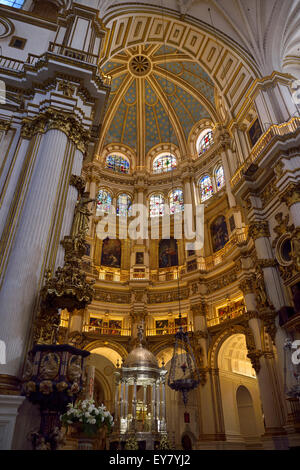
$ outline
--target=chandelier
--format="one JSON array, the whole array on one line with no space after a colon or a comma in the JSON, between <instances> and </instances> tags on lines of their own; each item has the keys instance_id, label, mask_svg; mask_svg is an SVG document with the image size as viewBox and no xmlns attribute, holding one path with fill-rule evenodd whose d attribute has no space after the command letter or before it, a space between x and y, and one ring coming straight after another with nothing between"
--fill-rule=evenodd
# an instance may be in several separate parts
<instances>
[{"instance_id":1,"label":"chandelier","mask_svg":"<svg viewBox=\"0 0 300 470\"><path fill-rule=\"evenodd\" d=\"M175 335L175 341L174 348L168 379L168 386L175 391L181 391L184 405L186 406L188 401L188 393L197 387L201 380L200 374L196 364L196 362L191 344L189 338L188 332L184 331L181 325ZM181 319L181 314L179 314L179 318Z\"/></svg>"}]
</instances>

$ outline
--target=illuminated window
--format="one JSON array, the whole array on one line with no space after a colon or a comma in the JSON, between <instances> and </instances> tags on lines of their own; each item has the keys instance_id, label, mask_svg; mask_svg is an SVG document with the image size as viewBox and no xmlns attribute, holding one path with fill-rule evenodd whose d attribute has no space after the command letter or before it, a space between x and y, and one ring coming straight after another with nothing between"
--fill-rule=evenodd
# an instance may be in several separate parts
<instances>
[{"instance_id":1,"label":"illuminated window","mask_svg":"<svg viewBox=\"0 0 300 470\"><path fill-rule=\"evenodd\" d=\"M98 193L97 198L97 213L109 213L112 205L112 197L110 193L108 191L104 190L100 190Z\"/></svg>"},{"instance_id":2,"label":"illuminated window","mask_svg":"<svg viewBox=\"0 0 300 470\"><path fill-rule=\"evenodd\" d=\"M177 166L177 162L176 158L172 155L168 154L163 154L165 155L160 155L155 158L153 162L153 172L156 173L160 173L169 171L174 170Z\"/></svg>"},{"instance_id":3,"label":"illuminated window","mask_svg":"<svg viewBox=\"0 0 300 470\"><path fill-rule=\"evenodd\" d=\"M213 188L210 176L206 175L199 181L200 190L201 202L202 202L210 198L213 194Z\"/></svg>"},{"instance_id":4,"label":"illuminated window","mask_svg":"<svg viewBox=\"0 0 300 470\"><path fill-rule=\"evenodd\" d=\"M24 0L0 0L0 4L6 5L11 7L18 8L20 9L23 5L24 4Z\"/></svg>"},{"instance_id":5,"label":"illuminated window","mask_svg":"<svg viewBox=\"0 0 300 470\"><path fill-rule=\"evenodd\" d=\"M132 202L130 196L126 194L120 194L117 200L117 208L116 212L118 216L124 216L122 217L130 216L131 214L131 208Z\"/></svg>"},{"instance_id":6,"label":"illuminated window","mask_svg":"<svg viewBox=\"0 0 300 470\"><path fill-rule=\"evenodd\" d=\"M184 210L184 205L183 192L181 189L177 189L172 191L169 198L170 206L170 212L171 214L178 213Z\"/></svg>"},{"instance_id":7,"label":"illuminated window","mask_svg":"<svg viewBox=\"0 0 300 470\"><path fill-rule=\"evenodd\" d=\"M216 170L215 174L216 186L218 192L225 184L225 179L223 166L221 166Z\"/></svg>"},{"instance_id":8,"label":"illuminated window","mask_svg":"<svg viewBox=\"0 0 300 470\"><path fill-rule=\"evenodd\" d=\"M163 216L164 214L164 200L163 196L159 194L155 194L150 197L150 217L156 217Z\"/></svg>"},{"instance_id":9,"label":"illuminated window","mask_svg":"<svg viewBox=\"0 0 300 470\"><path fill-rule=\"evenodd\" d=\"M106 159L106 164L105 166L106 168L118 173L128 174L129 172L130 166L129 162L125 157L118 155L108 155Z\"/></svg>"},{"instance_id":10,"label":"illuminated window","mask_svg":"<svg viewBox=\"0 0 300 470\"><path fill-rule=\"evenodd\" d=\"M213 143L213 134L211 129L207 129L199 135L196 146L199 156L203 154Z\"/></svg>"}]
</instances>

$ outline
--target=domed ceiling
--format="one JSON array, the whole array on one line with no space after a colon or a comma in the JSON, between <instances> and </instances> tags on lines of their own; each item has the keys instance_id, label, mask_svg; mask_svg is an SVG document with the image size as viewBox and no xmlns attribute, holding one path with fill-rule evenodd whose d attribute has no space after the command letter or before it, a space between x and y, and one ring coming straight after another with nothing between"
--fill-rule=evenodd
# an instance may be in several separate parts
<instances>
[{"instance_id":1,"label":"domed ceiling","mask_svg":"<svg viewBox=\"0 0 300 470\"><path fill-rule=\"evenodd\" d=\"M214 83L204 70L187 55L180 52L174 48L155 44L135 47L126 50L116 55L109 61L102 65L103 74L112 76L111 89L101 136L101 148L108 144L117 143L125 144L134 150L145 155L157 144L171 142L179 147L182 151L186 150L186 142L191 130L197 122L204 118L216 120L214 89Z\"/></svg>"}]
</instances>

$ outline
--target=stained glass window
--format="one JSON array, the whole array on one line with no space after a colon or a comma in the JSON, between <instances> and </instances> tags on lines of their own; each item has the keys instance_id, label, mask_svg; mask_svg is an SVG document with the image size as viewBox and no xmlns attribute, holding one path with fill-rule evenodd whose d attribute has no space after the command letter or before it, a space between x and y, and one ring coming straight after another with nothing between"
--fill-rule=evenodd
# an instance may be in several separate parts
<instances>
[{"instance_id":1,"label":"stained glass window","mask_svg":"<svg viewBox=\"0 0 300 470\"><path fill-rule=\"evenodd\" d=\"M213 134L211 128L210 130L206 130L205 132L200 134L200 135L197 142L197 146L198 154L201 155L213 144Z\"/></svg>"},{"instance_id":2,"label":"stained glass window","mask_svg":"<svg viewBox=\"0 0 300 470\"><path fill-rule=\"evenodd\" d=\"M153 162L153 172L156 173L160 173L169 171L174 170L177 166L177 162L176 157L172 156L174 155L164 154L166 155L161 155L156 157Z\"/></svg>"},{"instance_id":3,"label":"stained glass window","mask_svg":"<svg viewBox=\"0 0 300 470\"><path fill-rule=\"evenodd\" d=\"M202 202L210 198L213 194L213 188L210 176L207 175L203 177L199 182L200 189L201 201Z\"/></svg>"},{"instance_id":4,"label":"stained glass window","mask_svg":"<svg viewBox=\"0 0 300 470\"><path fill-rule=\"evenodd\" d=\"M97 213L109 213L112 205L112 197L110 193L108 191L104 190L100 190L98 193L97 198Z\"/></svg>"},{"instance_id":5,"label":"stained glass window","mask_svg":"<svg viewBox=\"0 0 300 470\"><path fill-rule=\"evenodd\" d=\"M183 192L181 189L177 189L172 191L169 198L170 204L170 213L172 214L180 212L184 210L184 205Z\"/></svg>"},{"instance_id":6,"label":"stained glass window","mask_svg":"<svg viewBox=\"0 0 300 470\"><path fill-rule=\"evenodd\" d=\"M225 179L223 166L220 166L216 171L215 173L216 185L218 192L225 184Z\"/></svg>"},{"instance_id":7,"label":"stained glass window","mask_svg":"<svg viewBox=\"0 0 300 470\"><path fill-rule=\"evenodd\" d=\"M118 216L130 216L131 214L131 208L132 202L130 196L126 194L122 194L118 196L117 203L117 208L116 212Z\"/></svg>"},{"instance_id":8,"label":"stained glass window","mask_svg":"<svg viewBox=\"0 0 300 470\"><path fill-rule=\"evenodd\" d=\"M155 194L150 197L150 217L156 217L163 216L164 214L164 200L163 196L159 194Z\"/></svg>"},{"instance_id":9,"label":"stained glass window","mask_svg":"<svg viewBox=\"0 0 300 470\"><path fill-rule=\"evenodd\" d=\"M119 155L108 155L106 159L106 163L105 167L115 172L119 173L128 174L129 172L130 166L129 162L126 158Z\"/></svg>"},{"instance_id":10,"label":"stained glass window","mask_svg":"<svg viewBox=\"0 0 300 470\"><path fill-rule=\"evenodd\" d=\"M24 4L24 0L0 0L0 4L6 5L11 7L18 8L20 9L23 5Z\"/></svg>"}]
</instances>

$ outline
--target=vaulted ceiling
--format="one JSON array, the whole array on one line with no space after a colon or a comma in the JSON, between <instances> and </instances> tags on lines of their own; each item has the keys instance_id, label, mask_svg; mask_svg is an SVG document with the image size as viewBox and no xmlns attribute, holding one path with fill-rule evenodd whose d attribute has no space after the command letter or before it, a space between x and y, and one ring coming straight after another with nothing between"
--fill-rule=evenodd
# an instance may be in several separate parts
<instances>
[{"instance_id":1,"label":"vaulted ceiling","mask_svg":"<svg viewBox=\"0 0 300 470\"><path fill-rule=\"evenodd\" d=\"M173 47L157 44L144 44L146 45L133 47L119 53L102 66L103 73L112 77L111 92L107 107L106 116L102 131L102 146L113 143L122 143L146 155L157 144L171 142L179 147L188 140L189 134L196 123L205 118L214 121L216 118L214 84L212 80L204 70L187 55Z\"/></svg>"}]
</instances>

